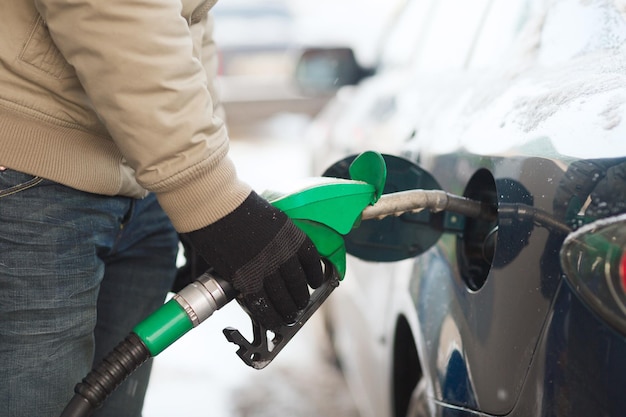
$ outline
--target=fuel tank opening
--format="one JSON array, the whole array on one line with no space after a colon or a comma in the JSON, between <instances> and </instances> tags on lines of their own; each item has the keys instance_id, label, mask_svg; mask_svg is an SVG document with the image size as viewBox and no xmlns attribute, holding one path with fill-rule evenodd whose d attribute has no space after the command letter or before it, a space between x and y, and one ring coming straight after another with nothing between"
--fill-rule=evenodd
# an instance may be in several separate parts
<instances>
[{"instance_id":1,"label":"fuel tank opening","mask_svg":"<svg viewBox=\"0 0 626 417\"><path fill-rule=\"evenodd\" d=\"M465 223L463 231L457 238L457 258L461 275L467 286L474 291L479 290L484 284L491 269L494 257L496 245L498 225L498 217L488 220L477 218L467 217ZM497 194L495 181L491 173L486 169L481 169L474 174L468 183L464 193L464 197L484 203L495 209L497 205Z\"/></svg>"}]
</instances>

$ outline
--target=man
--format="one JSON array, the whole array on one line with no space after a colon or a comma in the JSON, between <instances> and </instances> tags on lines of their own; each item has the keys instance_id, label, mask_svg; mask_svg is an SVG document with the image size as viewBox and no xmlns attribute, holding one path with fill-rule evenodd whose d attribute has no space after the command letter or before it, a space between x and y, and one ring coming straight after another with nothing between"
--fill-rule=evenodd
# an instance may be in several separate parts
<instances>
[{"instance_id":1,"label":"man","mask_svg":"<svg viewBox=\"0 0 626 417\"><path fill-rule=\"evenodd\" d=\"M0 416L57 416L72 395L73 385L137 323L162 303L174 277L179 232L217 272L239 291L247 308L269 329L291 321L308 300L308 284L315 288L322 283L319 255L307 237L238 178L228 154L227 136L213 84L216 70L216 51L211 37L212 23L208 13L215 0L29 0L8 2L0 15L0 225L0 365L4 379L0 387ZM98 415L140 416L150 367L145 366L113 394Z\"/></svg>"}]
</instances>

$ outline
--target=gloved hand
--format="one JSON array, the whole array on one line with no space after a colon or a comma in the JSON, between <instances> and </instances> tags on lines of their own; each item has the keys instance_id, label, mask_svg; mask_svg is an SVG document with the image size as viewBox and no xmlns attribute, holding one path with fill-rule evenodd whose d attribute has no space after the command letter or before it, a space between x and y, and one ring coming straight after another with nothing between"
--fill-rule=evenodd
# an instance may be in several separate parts
<instances>
[{"instance_id":1,"label":"gloved hand","mask_svg":"<svg viewBox=\"0 0 626 417\"><path fill-rule=\"evenodd\" d=\"M295 321L298 311L306 307L309 300L307 284L313 288L319 287L323 281L323 276L320 256L309 238L283 213L253 191L240 206L220 220L199 230L183 234L220 277L231 283L239 293L240 300L256 320L270 330Z\"/></svg>"}]
</instances>

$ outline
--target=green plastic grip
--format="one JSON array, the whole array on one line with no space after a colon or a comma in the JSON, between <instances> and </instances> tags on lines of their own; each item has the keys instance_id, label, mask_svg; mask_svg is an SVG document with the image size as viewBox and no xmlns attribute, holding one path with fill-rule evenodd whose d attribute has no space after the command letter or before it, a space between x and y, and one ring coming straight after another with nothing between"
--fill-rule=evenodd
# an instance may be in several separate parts
<instances>
[{"instance_id":1,"label":"green plastic grip","mask_svg":"<svg viewBox=\"0 0 626 417\"><path fill-rule=\"evenodd\" d=\"M194 327L193 324L185 311L176 300L171 299L133 329L133 332L139 336L150 352L153 357L160 353Z\"/></svg>"},{"instance_id":2,"label":"green plastic grip","mask_svg":"<svg viewBox=\"0 0 626 417\"><path fill-rule=\"evenodd\" d=\"M352 180L322 177L310 179L300 188L290 192L263 194L272 204L287 214L297 226L307 234L322 257L328 259L334 266L341 279L345 276L346 264L346 251L343 236L347 234L360 223L361 214L364 208L375 203L379 199L386 180L386 167L383 157L378 153L369 151L361 154L350 165L349 170Z\"/></svg>"}]
</instances>

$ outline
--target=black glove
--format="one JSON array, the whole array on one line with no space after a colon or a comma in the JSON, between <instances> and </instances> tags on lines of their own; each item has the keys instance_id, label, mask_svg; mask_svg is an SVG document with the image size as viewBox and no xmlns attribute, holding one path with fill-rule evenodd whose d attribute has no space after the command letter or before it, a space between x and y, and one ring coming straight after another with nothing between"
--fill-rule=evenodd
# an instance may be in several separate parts
<instances>
[{"instance_id":1,"label":"black glove","mask_svg":"<svg viewBox=\"0 0 626 417\"><path fill-rule=\"evenodd\" d=\"M287 216L253 191L244 202L232 212L218 221L199 230L184 234L195 248L220 277L230 282L239 293L239 299L257 321L270 330L295 321L298 311L306 307L309 300L309 292L307 284L316 289L323 283L323 276L320 257L312 242L302 231L295 226Z\"/></svg>"}]
</instances>

